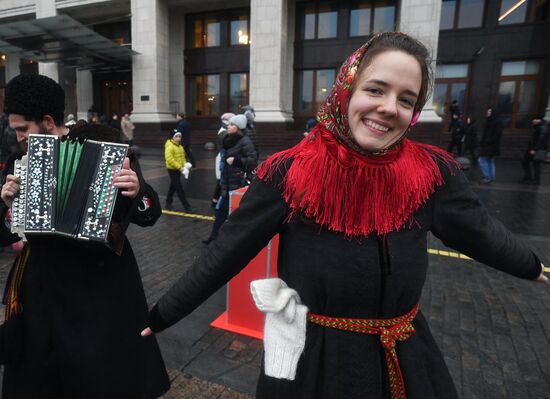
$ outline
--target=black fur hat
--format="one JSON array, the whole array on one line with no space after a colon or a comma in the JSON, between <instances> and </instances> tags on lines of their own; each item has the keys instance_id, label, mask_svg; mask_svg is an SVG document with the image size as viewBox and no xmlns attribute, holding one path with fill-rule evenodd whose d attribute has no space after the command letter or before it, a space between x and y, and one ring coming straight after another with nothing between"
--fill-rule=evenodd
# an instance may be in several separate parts
<instances>
[{"instance_id":1,"label":"black fur hat","mask_svg":"<svg viewBox=\"0 0 550 399\"><path fill-rule=\"evenodd\" d=\"M61 86L56 82L50 78L42 75L22 74L15 77L9 81L5 88L4 112L6 115L15 114L23 115L27 119L31 118L37 121L42 121L44 115L50 115L59 126L63 123L65 94Z\"/></svg>"}]
</instances>

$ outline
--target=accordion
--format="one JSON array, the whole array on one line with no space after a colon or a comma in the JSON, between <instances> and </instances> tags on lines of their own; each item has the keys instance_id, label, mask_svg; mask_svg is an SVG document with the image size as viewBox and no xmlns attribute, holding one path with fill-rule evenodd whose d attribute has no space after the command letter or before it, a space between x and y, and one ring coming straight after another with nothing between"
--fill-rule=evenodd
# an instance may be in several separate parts
<instances>
[{"instance_id":1,"label":"accordion","mask_svg":"<svg viewBox=\"0 0 550 399\"><path fill-rule=\"evenodd\" d=\"M11 212L12 231L24 238L43 235L59 235L84 241L102 243L109 247L109 240L112 218L118 190L113 184L114 176L121 170L129 145L89 140L62 139L52 135L30 134L28 142L28 153L22 159L15 162L14 175L20 178L20 192L14 199Z\"/></svg>"}]
</instances>

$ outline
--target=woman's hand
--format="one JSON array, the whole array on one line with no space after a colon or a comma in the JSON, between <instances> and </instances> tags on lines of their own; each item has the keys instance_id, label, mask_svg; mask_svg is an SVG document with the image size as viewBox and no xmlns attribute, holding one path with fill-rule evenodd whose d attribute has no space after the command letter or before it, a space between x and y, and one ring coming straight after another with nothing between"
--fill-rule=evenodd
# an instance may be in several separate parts
<instances>
[{"instance_id":1,"label":"woman's hand","mask_svg":"<svg viewBox=\"0 0 550 399\"><path fill-rule=\"evenodd\" d=\"M136 173L130 167L130 161L127 156L124 160L122 168L120 172L116 176L113 181L115 187L119 188L121 191L121 195L128 197L132 199L136 197L140 189L139 180Z\"/></svg>"},{"instance_id":2,"label":"woman's hand","mask_svg":"<svg viewBox=\"0 0 550 399\"><path fill-rule=\"evenodd\" d=\"M228 157L226 160L226 161L228 165L232 165L234 161L235 158L233 157Z\"/></svg>"},{"instance_id":3,"label":"woman's hand","mask_svg":"<svg viewBox=\"0 0 550 399\"><path fill-rule=\"evenodd\" d=\"M542 268L540 275L536 278L536 282L537 281L545 283L549 283L549 278L544 275L545 269L544 265L541 262L541 270Z\"/></svg>"},{"instance_id":4,"label":"woman's hand","mask_svg":"<svg viewBox=\"0 0 550 399\"><path fill-rule=\"evenodd\" d=\"M20 179L12 174L8 174L6 178L6 183L2 187L0 196L2 200L3 200L7 207L11 207L14 198L20 189Z\"/></svg>"},{"instance_id":5,"label":"woman's hand","mask_svg":"<svg viewBox=\"0 0 550 399\"><path fill-rule=\"evenodd\" d=\"M141 332L141 336L145 337L154 334L152 330L148 327L147 327Z\"/></svg>"}]
</instances>

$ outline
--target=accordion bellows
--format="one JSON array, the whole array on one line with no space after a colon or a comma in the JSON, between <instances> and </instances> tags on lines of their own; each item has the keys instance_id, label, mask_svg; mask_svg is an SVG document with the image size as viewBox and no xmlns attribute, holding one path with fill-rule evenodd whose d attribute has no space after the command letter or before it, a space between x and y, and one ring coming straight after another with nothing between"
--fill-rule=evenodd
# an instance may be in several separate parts
<instances>
[{"instance_id":1,"label":"accordion bellows","mask_svg":"<svg viewBox=\"0 0 550 399\"><path fill-rule=\"evenodd\" d=\"M15 163L14 174L20 178L20 192L13 202L12 211L12 231L23 237L48 234L62 235L81 240L99 242L109 246L109 232L118 190L113 184L113 179L120 170L128 150L129 145L88 140L83 141L58 138L52 135L30 135L28 142L28 154Z\"/></svg>"}]
</instances>

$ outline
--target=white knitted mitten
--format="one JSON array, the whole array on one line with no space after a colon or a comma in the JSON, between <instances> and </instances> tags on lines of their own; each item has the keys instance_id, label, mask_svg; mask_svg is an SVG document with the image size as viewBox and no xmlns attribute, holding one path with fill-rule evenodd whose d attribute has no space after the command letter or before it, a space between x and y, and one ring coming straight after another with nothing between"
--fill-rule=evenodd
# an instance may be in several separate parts
<instances>
[{"instance_id":1,"label":"white knitted mitten","mask_svg":"<svg viewBox=\"0 0 550 399\"><path fill-rule=\"evenodd\" d=\"M308 308L301 304L300 297L296 291L288 287L284 281L278 278L257 280L251 283L251 292L258 309L266 314L264 330L265 370L265 374L270 377L294 380L296 373L297 365L305 345L307 312Z\"/></svg>"}]
</instances>

